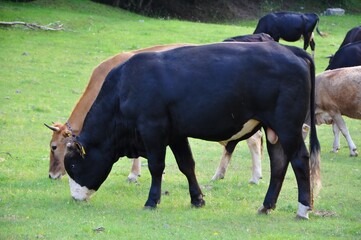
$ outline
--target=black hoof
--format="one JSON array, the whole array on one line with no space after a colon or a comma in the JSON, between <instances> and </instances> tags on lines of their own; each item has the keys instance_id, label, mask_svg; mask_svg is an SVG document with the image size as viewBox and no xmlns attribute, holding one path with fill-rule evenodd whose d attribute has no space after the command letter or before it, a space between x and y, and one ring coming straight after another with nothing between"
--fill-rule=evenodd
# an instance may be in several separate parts
<instances>
[{"instance_id":1,"label":"black hoof","mask_svg":"<svg viewBox=\"0 0 361 240\"><path fill-rule=\"evenodd\" d=\"M192 207L199 208L205 206L205 201L202 199L198 199L200 200L194 201L191 202L192 206Z\"/></svg>"},{"instance_id":2,"label":"black hoof","mask_svg":"<svg viewBox=\"0 0 361 240\"><path fill-rule=\"evenodd\" d=\"M152 207L154 206L144 206L143 209L146 210L155 210L156 208L156 206Z\"/></svg>"}]
</instances>

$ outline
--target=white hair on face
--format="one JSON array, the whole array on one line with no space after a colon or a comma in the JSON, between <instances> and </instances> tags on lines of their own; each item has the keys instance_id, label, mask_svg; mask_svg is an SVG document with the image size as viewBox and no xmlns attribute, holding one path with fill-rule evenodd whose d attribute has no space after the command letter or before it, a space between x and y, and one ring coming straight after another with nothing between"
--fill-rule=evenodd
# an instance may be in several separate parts
<instances>
[{"instance_id":1,"label":"white hair on face","mask_svg":"<svg viewBox=\"0 0 361 240\"><path fill-rule=\"evenodd\" d=\"M96 191L94 190L90 190L85 186L83 187L81 186L77 183L70 177L69 178L69 183L71 194L72 197L76 200L82 201L87 200L89 199L91 195Z\"/></svg>"}]
</instances>

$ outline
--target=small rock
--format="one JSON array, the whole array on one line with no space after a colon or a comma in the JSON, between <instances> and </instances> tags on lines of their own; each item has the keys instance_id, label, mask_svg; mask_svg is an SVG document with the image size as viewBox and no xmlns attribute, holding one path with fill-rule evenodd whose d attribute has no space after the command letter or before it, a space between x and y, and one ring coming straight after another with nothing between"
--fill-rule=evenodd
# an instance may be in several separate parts
<instances>
[{"instance_id":1,"label":"small rock","mask_svg":"<svg viewBox=\"0 0 361 240\"><path fill-rule=\"evenodd\" d=\"M340 16L344 15L345 14L345 10L341 8L329 8L323 13L327 16L335 15Z\"/></svg>"},{"instance_id":2,"label":"small rock","mask_svg":"<svg viewBox=\"0 0 361 240\"><path fill-rule=\"evenodd\" d=\"M101 226L99 227L98 227L92 230L95 232L102 232L106 229L105 228Z\"/></svg>"}]
</instances>

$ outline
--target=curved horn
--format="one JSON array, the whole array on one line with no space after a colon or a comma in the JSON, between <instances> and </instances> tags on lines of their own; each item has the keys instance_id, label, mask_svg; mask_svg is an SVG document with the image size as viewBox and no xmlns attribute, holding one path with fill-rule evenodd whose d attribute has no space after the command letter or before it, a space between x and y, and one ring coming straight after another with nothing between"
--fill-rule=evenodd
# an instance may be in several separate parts
<instances>
[{"instance_id":1,"label":"curved horn","mask_svg":"<svg viewBox=\"0 0 361 240\"><path fill-rule=\"evenodd\" d=\"M45 123L43 124L48 128L53 131L57 131L56 132L60 131L60 128L52 126L50 126Z\"/></svg>"},{"instance_id":2,"label":"curved horn","mask_svg":"<svg viewBox=\"0 0 361 240\"><path fill-rule=\"evenodd\" d=\"M325 57L328 58L333 58L335 56L332 54L328 56Z\"/></svg>"}]
</instances>

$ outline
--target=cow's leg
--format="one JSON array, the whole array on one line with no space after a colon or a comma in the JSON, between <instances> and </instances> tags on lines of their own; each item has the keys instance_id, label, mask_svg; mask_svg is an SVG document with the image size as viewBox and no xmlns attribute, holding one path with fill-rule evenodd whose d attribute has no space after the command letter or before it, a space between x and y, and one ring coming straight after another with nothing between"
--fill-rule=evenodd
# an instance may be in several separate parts
<instances>
[{"instance_id":1,"label":"cow's leg","mask_svg":"<svg viewBox=\"0 0 361 240\"><path fill-rule=\"evenodd\" d=\"M258 212L262 214L266 214L270 213L270 210L275 209L276 205L277 199L279 195L289 162L284 152L282 145L279 141L272 145L268 140L267 142L267 147L270 159L271 177L269 187L263 203L263 206L258 209Z\"/></svg>"},{"instance_id":2,"label":"cow's leg","mask_svg":"<svg viewBox=\"0 0 361 240\"><path fill-rule=\"evenodd\" d=\"M252 158L252 176L249 182L253 184L257 184L259 183L259 179L262 179L262 168L261 163L262 155L263 149L262 151L263 146L262 141L262 133L261 131L257 131L257 132L248 139L247 138L247 142Z\"/></svg>"},{"instance_id":3,"label":"cow's leg","mask_svg":"<svg viewBox=\"0 0 361 240\"><path fill-rule=\"evenodd\" d=\"M350 156L356 156L358 155L356 146L353 141L344 121L340 113L338 113L332 116L332 117L334 121L335 122L345 138L347 140L350 151Z\"/></svg>"},{"instance_id":4,"label":"cow's leg","mask_svg":"<svg viewBox=\"0 0 361 240\"><path fill-rule=\"evenodd\" d=\"M296 177L298 188L298 198L299 206L298 204L297 218L308 219L308 213L311 209L313 204L312 203L312 199L310 187L310 173L309 158L307 150L305 145L303 141L300 141L300 146L298 151L291 160L291 164Z\"/></svg>"},{"instance_id":5,"label":"cow's leg","mask_svg":"<svg viewBox=\"0 0 361 240\"><path fill-rule=\"evenodd\" d=\"M225 175L226 171L231 160L232 154L232 152L228 152L224 146L223 151L220 163L214 175L211 180L213 181L221 179L223 179Z\"/></svg>"},{"instance_id":6,"label":"cow's leg","mask_svg":"<svg viewBox=\"0 0 361 240\"><path fill-rule=\"evenodd\" d=\"M309 42L310 43L310 47L312 52L312 57L314 60L315 52L315 44L316 46L314 39L314 34L312 31Z\"/></svg>"},{"instance_id":7,"label":"cow's leg","mask_svg":"<svg viewBox=\"0 0 361 240\"><path fill-rule=\"evenodd\" d=\"M191 204L196 207L201 207L205 205L205 201L203 199L203 195L200 188L196 178L195 171L195 164L187 138L182 138L171 141L173 142L169 145L174 155L180 170L186 177L188 181L189 187L189 191L191 199Z\"/></svg>"},{"instance_id":8,"label":"cow's leg","mask_svg":"<svg viewBox=\"0 0 361 240\"><path fill-rule=\"evenodd\" d=\"M137 178L140 176L141 172L141 162L139 158L135 158L133 159L132 160L132 166L131 171L128 176L128 181L131 182L137 182Z\"/></svg>"},{"instance_id":9,"label":"cow's leg","mask_svg":"<svg viewBox=\"0 0 361 240\"><path fill-rule=\"evenodd\" d=\"M231 160L232 155L235 148L237 144L237 142L231 142L224 146L223 154L222 154L220 163L214 175L211 180L214 181L214 180L223 179L225 175L226 171Z\"/></svg>"},{"instance_id":10,"label":"cow's leg","mask_svg":"<svg viewBox=\"0 0 361 240\"><path fill-rule=\"evenodd\" d=\"M332 152L337 153L339 151L340 147L340 130L335 122L333 122L332 125L334 136L333 147Z\"/></svg>"}]
</instances>

